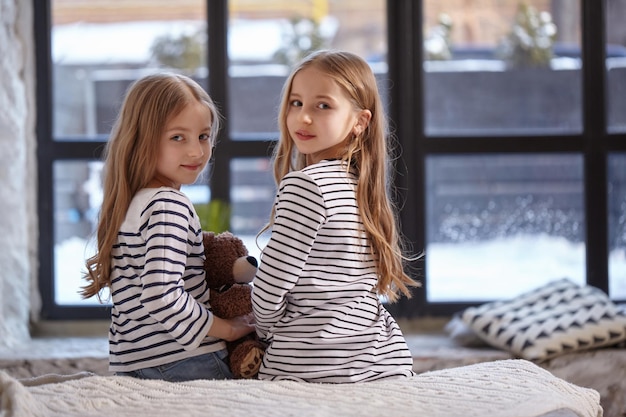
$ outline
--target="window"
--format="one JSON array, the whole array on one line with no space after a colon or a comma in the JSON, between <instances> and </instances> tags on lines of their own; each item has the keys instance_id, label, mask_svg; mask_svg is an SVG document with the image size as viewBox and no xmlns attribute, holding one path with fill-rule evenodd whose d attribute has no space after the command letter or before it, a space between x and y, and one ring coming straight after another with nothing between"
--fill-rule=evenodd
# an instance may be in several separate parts
<instances>
[{"instance_id":1,"label":"window","mask_svg":"<svg viewBox=\"0 0 626 417\"><path fill-rule=\"evenodd\" d=\"M329 48L345 49L357 53L367 59L379 74L387 71L383 61L386 54L386 35L387 29L385 4L383 0L350 1L304 0L285 2L271 2L260 0L233 0L229 3L228 48L228 67L229 81L228 104L230 129L234 140L239 141L250 139L262 140L275 139L277 128L277 108L282 86L291 67L309 52L316 49Z\"/></svg>"},{"instance_id":2,"label":"window","mask_svg":"<svg viewBox=\"0 0 626 417\"><path fill-rule=\"evenodd\" d=\"M384 0L357 2L306 0L289 2L188 0L176 3L160 0L148 2L136 0L113 4L108 1L49 0L36 5L38 35L39 77L46 82L40 86L40 112L49 116L39 122L41 199L40 214L42 221L41 261L41 286L44 318L98 318L108 314L95 297L82 301L79 295L85 258L94 252L94 231L101 199L101 154L127 87L143 74L166 69L191 75L207 89L220 107L225 119L209 174L185 190L199 210L211 200L230 204L230 229L243 239L252 255L260 255L255 236L267 221L275 194L275 187L269 160L272 143L278 138L276 116L280 91L292 64L309 51L322 47L349 49L368 58L380 74L381 88L385 88L386 10Z\"/></svg>"},{"instance_id":3,"label":"window","mask_svg":"<svg viewBox=\"0 0 626 417\"><path fill-rule=\"evenodd\" d=\"M609 292L612 296L623 300L626 299L626 153L622 152L615 152L608 155L608 209L609 231Z\"/></svg>"},{"instance_id":4,"label":"window","mask_svg":"<svg viewBox=\"0 0 626 417\"><path fill-rule=\"evenodd\" d=\"M452 314L465 306L511 295L563 276L607 290L614 299L626 299L626 125L622 75L626 72L626 38L619 18L626 9L626 0L575 0L491 1L461 5L452 0L370 0L364 1L306 0L279 2L256 0L189 0L173 3L165 0L112 2L101 0L51 0L34 3L37 50L39 171L40 281L44 319L106 318L108 307L78 297L84 260L93 250L92 237L100 196L101 153L126 87L144 73L166 69L188 73L199 81L219 104L226 119L209 173L186 190L198 206L216 200L230 204L230 230L242 237L253 256L260 254L254 237L267 221L275 191L269 159L277 134L277 108L281 88L291 64L308 51L324 47L352 50L366 58L374 70L401 149L394 176L403 231L416 253L424 250L425 258L413 265L423 285L412 298L390 306L392 313L404 316Z\"/></svg>"},{"instance_id":5,"label":"window","mask_svg":"<svg viewBox=\"0 0 626 417\"><path fill-rule=\"evenodd\" d=\"M402 301L391 310L400 315L450 314L475 303L508 297L553 279L566 277L607 290L614 299L624 299L624 236L623 153L626 142L617 122L625 107L616 70L623 62L625 40L618 16L626 5L625 1L510 1L474 2L465 6L453 1L389 2L389 15L399 17L389 38L389 76L404 88L391 92L392 111L403 145L404 164L397 180L403 192L402 225L416 248L425 248L424 288L416 291L414 299ZM405 33L416 34L412 40Z\"/></svg>"},{"instance_id":6,"label":"window","mask_svg":"<svg viewBox=\"0 0 626 417\"><path fill-rule=\"evenodd\" d=\"M51 0L35 3L38 53L39 57L38 80L50 80L39 89L40 114L46 115L39 121L40 217L43 223L41 237L41 286L44 318L101 317L107 312L96 299L82 300L78 293L83 283L84 260L95 251L94 233L102 194L100 179L102 168L100 157L125 92L130 83L147 73L163 69L191 75L208 89L206 44L207 26L206 4L201 0L186 1L175 5L168 1L124 2ZM205 178L186 188L194 203L207 203L210 198L210 188ZM184 52L178 53L181 45L186 45Z\"/></svg>"},{"instance_id":7,"label":"window","mask_svg":"<svg viewBox=\"0 0 626 417\"><path fill-rule=\"evenodd\" d=\"M559 277L567 277L580 284L585 284L584 196L583 189L583 158L576 154L516 154L429 155L426 161L427 241L426 275L428 279L426 294L428 301L471 301L510 298L523 291L529 291Z\"/></svg>"},{"instance_id":8,"label":"window","mask_svg":"<svg viewBox=\"0 0 626 417\"><path fill-rule=\"evenodd\" d=\"M583 162L582 153L563 148L546 154L546 146L560 142L569 145L563 136L582 133L581 29L579 0L562 3L543 1L488 1L479 6L454 7L455 1L425 2L423 22L426 28L423 57L424 113L425 142L453 138L467 146L483 138L487 145L483 151L449 155L428 152L425 156L426 202L426 273L428 280L426 295L428 301L478 301L510 297L564 276L581 284L585 284L585 222ZM522 139L537 141L531 153L520 153L510 142ZM509 149L491 152L496 146Z\"/></svg>"},{"instance_id":9,"label":"window","mask_svg":"<svg viewBox=\"0 0 626 417\"><path fill-rule=\"evenodd\" d=\"M287 2L268 2L263 0L229 1L229 20L227 44L228 52L228 65L227 120L229 127L228 155L224 158L224 149L218 150L219 154L215 164L223 164L231 181L229 191L232 208L231 229L243 238L250 252L258 256L256 235L267 223L275 195L274 179L270 166L269 151L272 142L278 138L277 114L281 90L291 66L312 50L324 48L346 49L359 54L369 61L379 76L381 90L386 90L386 13L384 0L369 0L360 2L303 0ZM262 246L268 240L266 235L259 237L258 245Z\"/></svg>"},{"instance_id":10,"label":"window","mask_svg":"<svg viewBox=\"0 0 626 417\"><path fill-rule=\"evenodd\" d=\"M626 12L626 1L607 1L605 13L606 19L605 38L607 43L606 70L606 108L607 130L611 133L607 138L608 158L607 169L608 199L607 208L608 214L609 286L609 292L612 296L623 300L626 299L626 154L623 147L626 131L626 114L625 107L626 93L624 89L626 85L626 34L621 23L621 18Z\"/></svg>"}]
</instances>

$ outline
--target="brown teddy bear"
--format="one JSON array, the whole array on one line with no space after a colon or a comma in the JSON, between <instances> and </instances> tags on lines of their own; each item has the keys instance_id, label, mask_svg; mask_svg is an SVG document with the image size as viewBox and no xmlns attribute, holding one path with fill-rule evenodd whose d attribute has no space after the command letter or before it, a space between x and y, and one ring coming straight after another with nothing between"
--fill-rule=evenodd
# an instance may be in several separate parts
<instances>
[{"instance_id":1,"label":"brown teddy bear","mask_svg":"<svg viewBox=\"0 0 626 417\"><path fill-rule=\"evenodd\" d=\"M224 319L228 319L252 313L251 294L252 288L250 284L256 273L258 263L254 257L248 256L248 252L241 239L228 232L216 234L212 232L203 231L206 279L211 292L210 299L211 310L217 316ZM229 354L229 365L234 378L253 378L257 375L261 362L265 347L254 332L247 336L232 342L226 342Z\"/></svg>"}]
</instances>

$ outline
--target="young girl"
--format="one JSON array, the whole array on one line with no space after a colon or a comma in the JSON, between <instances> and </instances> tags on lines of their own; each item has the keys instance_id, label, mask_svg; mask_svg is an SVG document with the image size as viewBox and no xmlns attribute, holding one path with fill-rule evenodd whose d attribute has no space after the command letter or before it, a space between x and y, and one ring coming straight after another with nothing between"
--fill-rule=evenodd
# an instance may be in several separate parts
<instances>
[{"instance_id":1,"label":"young girl","mask_svg":"<svg viewBox=\"0 0 626 417\"><path fill-rule=\"evenodd\" d=\"M223 320L211 314L203 264L204 256L200 222L191 201L180 191L181 185L194 183L209 161L219 126L219 115L211 98L197 83L187 77L174 74L156 74L136 81L128 91L105 151L103 199L97 232L97 253L87 261L87 284L81 293L85 298L100 294L102 288L109 287L112 299L112 320L109 333L110 369L118 374L141 378L180 381L195 379L223 379L232 377L226 363L225 341L234 340L253 331L252 317L242 317L232 320Z\"/></svg>"},{"instance_id":2,"label":"young girl","mask_svg":"<svg viewBox=\"0 0 626 417\"><path fill-rule=\"evenodd\" d=\"M274 156L274 174L279 187L270 223L271 237L263 251L253 290L253 308L258 336L269 344L259 373L261 379L287 379L315 382L345 383L413 375L411 354L397 324L381 303L379 294L395 302L398 291L410 297L409 287L417 284L403 270L403 258L394 213L388 197L388 154L385 120L375 78L367 63L356 55L346 52L320 51L309 56L295 68L284 87L279 117L280 137Z\"/></svg>"}]
</instances>

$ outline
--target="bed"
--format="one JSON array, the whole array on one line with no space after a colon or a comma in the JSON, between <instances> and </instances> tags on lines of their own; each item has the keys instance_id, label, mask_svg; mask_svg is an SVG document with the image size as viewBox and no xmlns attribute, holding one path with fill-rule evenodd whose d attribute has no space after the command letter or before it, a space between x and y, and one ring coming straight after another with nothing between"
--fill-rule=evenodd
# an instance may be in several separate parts
<instances>
[{"instance_id":1,"label":"bed","mask_svg":"<svg viewBox=\"0 0 626 417\"><path fill-rule=\"evenodd\" d=\"M253 380L212 381L202 380L180 383L140 380L127 377L93 375L85 372L71 375L45 375L33 378L18 380L0 370L0 417L79 416L83 417L168 416L250 416L259 417L282 416L332 416L336 417L403 416L469 417L474 416L507 417L602 417L598 391L572 384L555 376L531 362L521 359L509 359L464 366L419 374L413 378L343 385L315 384L286 381L273 382Z\"/></svg>"}]
</instances>

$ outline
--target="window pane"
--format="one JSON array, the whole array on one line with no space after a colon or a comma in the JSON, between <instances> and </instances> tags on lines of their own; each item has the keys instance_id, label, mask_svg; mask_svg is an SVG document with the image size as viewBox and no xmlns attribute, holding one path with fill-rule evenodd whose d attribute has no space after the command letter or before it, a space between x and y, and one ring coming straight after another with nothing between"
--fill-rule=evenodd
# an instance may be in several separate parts
<instances>
[{"instance_id":1,"label":"window pane","mask_svg":"<svg viewBox=\"0 0 626 417\"><path fill-rule=\"evenodd\" d=\"M608 216L609 222L609 293L613 299L626 300L626 153L609 155L608 164L609 168L608 171L609 191L608 199L609 214Z\"/></svg>"},{"instance_id":2,"label":"window pane","mask_svg":"<svg viewBox=\"0 0 626 417\"><path fill-rule=\"evenodd\" d=\"M434 156L427 159L427 238L426 261L427 296L429 301L481 301L512 297L555 279L567 277L581 284L585 284L585 261L582 157L567 155L491 155L487 156Z\"/></svg>"},{"instance_id":3,"label":"window pane","mask_svg":"<svg viewBox=\"0 0 626 417\"><path fill-rule=\"evenodd\" d=\"M81 275L86 271L85 260L95 253L95 233L103 194L101 178L102 178L103 163L98 161L55 161L53 166L54 208L54 273L55 303L61 305L74 305L78 304L93 305L100 304L96 296L83 301L78 293L85 282ZM195 205L207 203L211 197L207 183L207 174L202 174L195 184L184 186L181 189ZM109 296L106 291L102 297L104 301Z\"/></svg>"},{"instance_id":4,"label":"window pane","mask_svg":"<svg viewBox=\"0 0 626 417\"><path fill-rule=\"evenodd\" d=\"M144 74L160 69L166 69L191 75L201 76L206 73L206 9L204 0L187 0L180 2L172 2L168 0L156 0L149 2L135 0L123 1L109 1L99 0L78 2L71 0L51 0L52 26L53 102L53 137L58 140L87 139L104 141L110 130L127 85Z\"/></svg>"},{"instance_id":5,"label":"window pane","mask_svg":"<svg viewBox=\"0 0 626 417\"><path fill-rule=\"evenodd\" d=\"M230 195L232 207L231 224L231 231L243 240L250 254L260 259L260 249L267 241L268 235L263 236L256 240L256 236L268 222L276 193L276 189L271 168L270 158L233 158L230 163L231 181L231 191Z\"/></svg>"},{"instance_id":6,"label":"window pane","mask_svg":"<svg viewBox=\"0 0 626 417\"><path fill-rule=\"evenodd\" d=\"M261 0L229 0L230 14L228 47L229 59L229 118L232 139L264 140L276 138L278 104L283 83L292 65L312 50L327 48L345 49L357 53L369 61L376 73L386 73L386 5L384 0L347 1L343 0L298 0L287 2L269 2Z\"/></svg>"},{"instance_id":7,"label":"window pane","mask_svg":"<svg viewBox=\"0 0 626 417\"><path fill-rule=\"evenodd\" d=\"M554 1L538 0L523 2L516 0L492 0L479 3L448 0L432 0L424 2L424 86L425 130L428 135L490 135L581 132L582 128L581 116L580 1Z\"/></svg>"},{"instance_id":8,"label":"window pane","mask_svg":"<svg viewBox=\"0 0 626 417\"><path fill-rule=\"evenodd\" d=\"M62 305L91 304L95 305L99 303L96 297L83 301L78 293L81 287L85 285L81 275L86 271L85 263L86 259L95 253L94 236L98 213L102 199L101 175L103 163L99 162L73 161L55 161L53 168L54 183L54 287L55 291L54 298L56 304ZM109 295L103 295L103 299Z\"/></svg>"},{"instance_id":9,"label":"window pane","mask_svg":"<svg viewBox=\"0 0 626 417\"><path fill-rule=\"evenodd\" d=\"M606 65L608 73L607 89L608 111L608 119L609 131L616 132L626 132L626 27L624 24L624 16L626 16L626 0L614 0L605 2L606 6L606 32L607 52Z\"/></svg>"}]
</instances>

